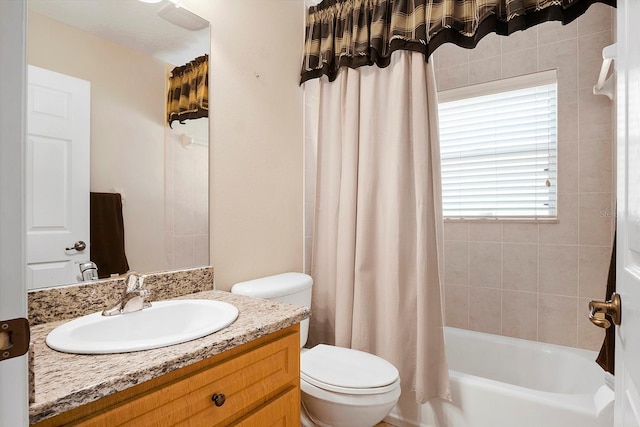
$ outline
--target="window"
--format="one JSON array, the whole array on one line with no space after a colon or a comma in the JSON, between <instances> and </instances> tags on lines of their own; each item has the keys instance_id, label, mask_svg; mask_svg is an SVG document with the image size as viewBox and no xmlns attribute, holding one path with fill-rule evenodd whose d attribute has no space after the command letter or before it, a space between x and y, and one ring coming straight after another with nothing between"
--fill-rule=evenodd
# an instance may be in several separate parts
<instances>
[{"instance_id":1,"label":"window","mask_svg":"<svg viewBox=\"0 0 640 427\"><path fill-rule=\"evenodd\" d=\"M448 218L533 219L555 219L557 215L557 94L556 71L546 72L440 92L439 101L443 202L443 215Z\"/></svg>"}]
</instances>

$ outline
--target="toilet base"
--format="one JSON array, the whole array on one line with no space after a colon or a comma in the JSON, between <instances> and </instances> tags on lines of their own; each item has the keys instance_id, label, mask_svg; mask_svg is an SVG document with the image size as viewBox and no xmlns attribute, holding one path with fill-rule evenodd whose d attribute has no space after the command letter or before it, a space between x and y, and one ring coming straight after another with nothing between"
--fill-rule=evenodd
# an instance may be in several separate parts
<instances>
[{"instance_id":1,"label":"toilet base","mask_svg":"<svg viewBox=\"0 0 640 427\"><path fill-rule=\"evenodd\" d=\"M301 380L302 414L302 426L307 427L373 427L381 421L388 415L398 401L401 393L398 380L397 387L390 392L370 395L359 395L328 393Z\"/></svg>"},{"instance_id":2,"label":"toilet base","mask_svg":"<svg viewBox=\"0 0 640 427\"><path fill-rule=\"evenodd\" d=\"M305 408L304 403L301 403L301 427L317 427L317 426L311 419Z\"/></svg>"}]
</instances>

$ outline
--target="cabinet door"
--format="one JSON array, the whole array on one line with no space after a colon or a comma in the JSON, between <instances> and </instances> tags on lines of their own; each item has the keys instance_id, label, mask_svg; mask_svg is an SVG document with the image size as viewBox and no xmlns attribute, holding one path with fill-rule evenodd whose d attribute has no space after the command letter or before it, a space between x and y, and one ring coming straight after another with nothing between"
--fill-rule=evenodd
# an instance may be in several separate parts
<instances>
[{"instance_id":1,"label":"cabinet door","mask_svg":"<svg viewBox=\"0 0 640 427\"><path fill-rule=\"evenodd\" d=\"M237 423L232 427L291 427L300 425L300 394L299 389L292 388L282 395L274 399L269 403L246 417Z\"/></svg>"},{"instance_id":2,"label":"cabinet door","mask_svg":"<svg viewBox=\"0 0 640 427\"><path fill-rule=\"evenodd\" d=\"M276 395L299 381L299 334L292 334L232 358L172 383L135 398L80 423L83 427L142 426L173 426L178 425L210 427L220 425L228 425L251 411L264 405L269 397ZM213 394L225 394L225 400L218 407L212 400Z\"/></svg>"}]
</instances>

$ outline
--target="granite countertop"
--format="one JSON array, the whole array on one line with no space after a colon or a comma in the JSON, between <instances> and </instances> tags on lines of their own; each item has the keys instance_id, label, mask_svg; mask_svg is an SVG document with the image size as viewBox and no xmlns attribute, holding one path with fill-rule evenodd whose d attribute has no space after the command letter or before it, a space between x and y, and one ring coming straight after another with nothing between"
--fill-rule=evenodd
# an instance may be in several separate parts
<instances>
[{"instance_id":1,"label":"granite countertop","mask_svg":"<svg viewBox=\"0 0 640 427\"><path fill-rule=\"evenodd\" d=\"M240 313L235 322L225 329L199 339L176 345L150 350L129 353L102 355L82 355L62 353L50 349L45 342L46 335L55 328L69 320L46 323L32 327L31 333L34 356L35 400L30 406L30 422L34 423L123 390L177 369L184 367L300 322L309 316L308 308L247 297L220 291L205 291L183 296L176 299L208 299L224 301L235 305Z\"/></svg>"}]
</instances>

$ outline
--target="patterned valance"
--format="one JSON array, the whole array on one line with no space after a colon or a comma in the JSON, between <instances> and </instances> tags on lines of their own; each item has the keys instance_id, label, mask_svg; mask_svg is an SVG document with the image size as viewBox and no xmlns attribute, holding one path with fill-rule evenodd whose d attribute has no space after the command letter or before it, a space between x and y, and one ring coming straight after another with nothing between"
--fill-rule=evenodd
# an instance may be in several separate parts
<instances>
[{"instance_id":1,"label":"patterned valance","mask_svg":"<svg viewBox=\"0 0 640 427\"><path fill-rule=\"evenodd\" d=\"M197 58L183 66L175 67L172 71L169 80L169 87L167 105L167 120L170 127L173 121L178 121L182 123L186 120L208 117L208 54Z\"/></svg>"},{"instance_id":2,"label":"patterned valance","mask_svg":"<svg viewBox=\"0 0 640 427\"><path fill-rule=\"evenodd\" d=\"M598 2L616 7L616 0L325 0L316 6L309 9L306 22L305 46L301 77L301 82L324 75L334 80L340 67L345 66L353 68L375 64L381 67L389 65L392 51L402 49L422 52L426 59L439 46L446 42L451 42L466 48L473 48L487 34L493 32L502 35L508 35L516 31L525 29L546 21L560 21L564 24L571 22L586 11L591 4Z\"/></svg>"}]
</instances>

